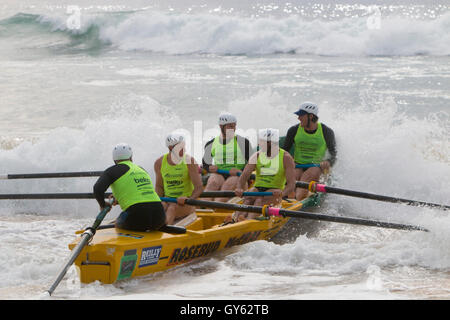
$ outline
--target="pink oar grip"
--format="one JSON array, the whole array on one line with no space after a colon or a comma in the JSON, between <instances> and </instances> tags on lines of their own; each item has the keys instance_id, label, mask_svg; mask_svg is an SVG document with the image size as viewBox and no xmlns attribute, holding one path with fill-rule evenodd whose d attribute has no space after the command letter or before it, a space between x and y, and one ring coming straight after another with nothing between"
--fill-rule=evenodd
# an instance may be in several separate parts
<instances>
[{"instance_id":1,"label":"pink oar grip","mask_svg":"<svg viewBox=\"0 0 450 320\"><path fill-rule=\"evenodd\" d=\"M316 184L315 186L315 190L318 192L326 193L326 185L320 184Z\"/></svg>"},{"instance_id":2,"label":"pink oar grip","mask_svg":"<svg viewBox=\"0 0 450 320\"><path fill-rule=\"evenodd\" d=\"M276 208L270 207L268 209L268 215L276 216L280 216L280 208Z\"/></svg>"}]
</instances>

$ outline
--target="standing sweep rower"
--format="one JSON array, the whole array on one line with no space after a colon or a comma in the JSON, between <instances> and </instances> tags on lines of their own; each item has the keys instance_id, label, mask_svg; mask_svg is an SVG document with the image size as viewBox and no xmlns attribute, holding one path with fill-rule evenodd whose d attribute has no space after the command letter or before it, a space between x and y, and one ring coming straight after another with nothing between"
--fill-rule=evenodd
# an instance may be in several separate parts
<instances>
[{"instance_id":1,"label":"standing sweep rower","mask_svg":"<svg viewBox=\"0 0 450 320\"><path fill-rule=\"evenodd\" d=\"M305 169L299 168L295 169L296 180L305 182L318 181L322 172L329 170L336 160L337 151L336 148L335 136L333 130L318 121L318 106L310 102L305 102L300 107L298 111L294 113L298 116L300 123L289 128L286 137L283 148L284 150L289 151L294 144L294 160L296 164L320 164L320 168L316 166ZM308 189L296 188L296 200L303 200L308 194ZM330 156L325 158L327 149Z\"/></svg>"},{"instance_id":2,"label":"standing sweep rower","mask_svg":"<svg viewBox=\"0 0 450 320\"><path fill-rule=\"evenodd\" d=\"M119 204L123 211L117 219L115 225L118 228L136 231L158 230L165 225L166 216L160 199L153 187L149 174L142 168L132 162L132 151L129 145L123 143L115 146L113 150L113 159L115 164L104 171L97 181L94 186L94 195L102 210L105 206L105 192L110 185L115 199L114 204Z\"/></svg>"},{"instance_id":3,"label":"standing sweep rower","mask_svg":"<svg viewBox=\"0 0 450 320\"><path fill-rule=\"evenodd\" d=\"M166 197L177 198L177 203L173 203L167 202L163 204L166 214L166 224L171 225L177 218L182 218L194 212L196 207L185 204L187 198L196 199L203 192L203 186L198 165L193 157L185 153L185 139L181 134L171 133L166 139L166 145L170 151L155 161L154 166L156 177L155 189L160 197Z\"/></svg>"},{"instance_id":4,"label":"standing sweep rower","mask_svg":"<svg viewBox=\"0 0 450 320\"><path fill-rule=\"evenodd\" d=\"M206 143L202 163L203 169L211 173L204 191L233 191L236 187L239 178L238 176L244 168L253 152L252 147L248 139L235 134L237 120L235 116L229 113L221 113L219 119L220 135ZM215 201L221 201L225 202L229 200L228 198L216 198ZM218 173L218 170L225 170L230 173Z\"/></svg>"},{"instance_id":5,"label":"standing sweep rower","mask_svg":"<svg viewBox=\"0 0 450 320\"><path fill-rule=\"evenodd\" d=\"M295 190L295 169L294 161L291 155L279 147L279 134L278 129L261 129L258 134L259 138L259 144L260 150L253 154L239 179L238 185L235 191L236 196L242 197L246 183L253 171L256 170L256 177L254 186L248 191L253 192L272 192L273 196L257 196L245 197L243 204L248 205L262 206L268 204L275 206L282 202L282 197L286 197ZM233 218L236 222L247 218L251 219L260 214L242 212L236 212Z\"/></svg>"}]
</instances>

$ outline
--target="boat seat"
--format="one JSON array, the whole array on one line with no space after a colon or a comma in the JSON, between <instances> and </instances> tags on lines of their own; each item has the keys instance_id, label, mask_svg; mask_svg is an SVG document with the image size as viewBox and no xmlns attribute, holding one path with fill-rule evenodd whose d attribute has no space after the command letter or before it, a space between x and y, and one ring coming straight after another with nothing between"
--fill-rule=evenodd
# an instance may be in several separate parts
<instances>
[{"instance_id":1,"label":"boat seat","mask_svg":"<svg viewBox=\"0 0 450 320\"><path fill-rule=\"evenodd\" d=\"M173 226L186 227L195 221L196 221L197 217L196 212L193 212L187 216L178 220Z\"/></svg>"},{"instance_id":2,"label":"boat seat","mask_svg":"<svg viewBox=\"0 0 450 320\"><path fill-rule=\"evenodd\" d=\"M159 231L174 234L182 234L186 233L186 228L184 227L172 225L165 225L159 229Z\"/></svg>"}]
</instances>

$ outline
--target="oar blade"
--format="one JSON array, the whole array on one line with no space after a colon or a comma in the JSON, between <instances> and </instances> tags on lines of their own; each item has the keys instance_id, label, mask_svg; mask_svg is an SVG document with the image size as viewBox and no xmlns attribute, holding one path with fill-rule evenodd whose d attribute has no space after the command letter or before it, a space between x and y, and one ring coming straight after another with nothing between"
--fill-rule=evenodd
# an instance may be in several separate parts
<instances>
[{"instance_id":1,"label":"oar blade","mask_svg":"<svg viewBox=\"0 0 450 320\"><path fill-rule=\"evenodd\" d=\"M423 227L405 224L395 223L366 219L349 217L339 216L326 215L318 213L313 213L302 211L295 211L283 209L275 208L269 208L268 213L270 215L280 215L288 217L309 219L316 220L348 224L368 226L374 227L378 227L402 230L419 231L423 231L427 232L430 231Z\"/></svg>"},{"instance_id":2,"label":"oar blade","mask_svg":"<svg viewBox=\"0 0 450 320\"><path fill-rule=\"evenodd\" d=\"M296 183L296 187L307 189L312 192L331 193L348 196L360 198L380 201L394 203L401 203L413 206L423 206L441 209L444 210L450 210L450 206L448 205L439 204L428 202L401 198L375 194L345 189L327 186L322 184L314 183L316 182L309 183L298 181Z\"/></svg>"},{"instance_id":3,"label":"oar blade","mask_svg":"<svg viewBox=\"0 0 450 320\"><path fill-rule=\"evenodd\" d=\"M103 208L97 216L95 221L91 227L86 229L82 235L80 241L77 245L72 251L68 259L64 264L54 282L51 287L46 291L51 295L64 277L70 267L74 262L82 251L83 249L89 242L95 234L96 230L100 225L106 215L111 209L111 205L108 205L104 208Z\"/></svg>"}]
</instances>

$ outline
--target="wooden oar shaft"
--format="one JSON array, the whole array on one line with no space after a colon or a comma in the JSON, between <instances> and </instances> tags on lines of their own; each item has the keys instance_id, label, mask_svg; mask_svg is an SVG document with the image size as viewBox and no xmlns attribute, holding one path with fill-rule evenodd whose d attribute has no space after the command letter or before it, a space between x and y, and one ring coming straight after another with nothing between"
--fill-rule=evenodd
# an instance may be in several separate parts
<instances>
[{"instance_id":1,"label":"wooden oar shaft","mask_svg":"<svg viewBox=\"0 0 450 320\"><path fill-rule=\"evenodd\" d=\"M395 203L403 203L408 205L419 206L426 206L439 208L449 210L450 206L422 201L412 200L395 197L374 194L356 191L327 186L322 184L313 183L313 189L318 192L331 193L349 196L361 198L381 201ZM295 186L303 188L309 189L309 183L297 181Z\"/></svg>"},{"instance_id":2,"label":"wooden oar shaft","mask_svg":"<svg viewBox=\"0 0 450 320\"><path fill-rule=\"evenodd\" d=\"M366 219L337 216L333 216L315 213L311 213L303 211L296 211L278 208L268 207L265 214L269 215L300 218L325 221L369 226L405 230L429 231L422 227L418 226L386 222ZM222 209L227 209L237 211L250 212L263 214L264 207L248 205L217 202L191 199L187 199L186 204L197 206L201 206ZM172 198L161 198L162 201L171 202L176 202L176 199Z\"/></svg>"},{"instance_id":3,"label":"wooden oar shaft","mask_svg":"<svg viewBox=\"0 0 450 320\"><path fill-rule=\"evenodd\" d=\"M0 179L28 179L51 178L58 178L81 177L90 177L99 176L104 172L102 171L86 171L82 172L64 172L44 173L40 173L18 174L8 174L0 175Z\"/></svg>"}]
</instances>

